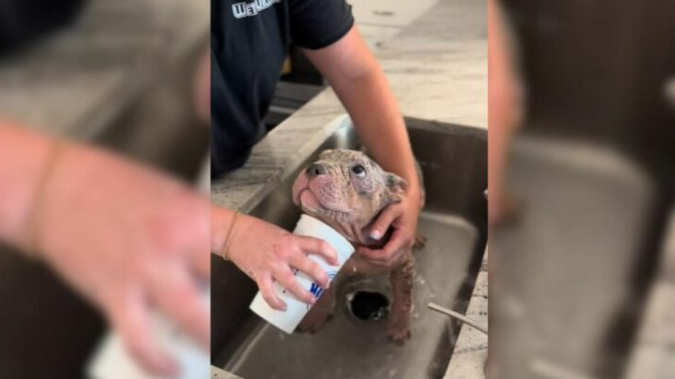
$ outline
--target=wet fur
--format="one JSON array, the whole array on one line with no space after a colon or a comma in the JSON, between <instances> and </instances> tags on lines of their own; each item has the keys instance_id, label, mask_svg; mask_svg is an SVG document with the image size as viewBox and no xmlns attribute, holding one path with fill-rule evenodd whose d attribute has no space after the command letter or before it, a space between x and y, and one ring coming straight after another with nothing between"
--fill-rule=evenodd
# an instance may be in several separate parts
<instances>
[{"instance_id":1,"label":"wet fur","mask_svg":"<svg viewBox=\"0 0 675 379\"><path fill-rule=\"evenodd\" d=\"M388 336L394 343L401 344L411 338L410 323L410 316L412 309L412 292L415 273L415 267L412 249L403 254L398 261L387 267L373 263L355 253L345 264L339 275L348 276L367 276L389 274L393 297L388 328ZM367 237L367 232L381 211L381 208L377 213L368 215L366 220L359 219L359 215L340 215L326 211L318 212L314 211L306 212L334 227L349 239L356 248L363 246L371 248L380 248L384 246L391 236L391 228L379 242ZM335 304L335 285L324 292L322 296L299 325L299 331L318 332L321 328L331 317ZM363 152L349 151L330 151L326 154L322 152L323 161L340 165L349 164L352 160L363 159ZM392 178L386 175L392 175L382 171L374 162L370 161L373 165L373 172L383 175L384 180L374 179L375 186L387 185ZM306 184L303 171L294 186L294 197L298 187ZM360 227L342 225L346 217L352 217ZM423 246L424 238L417 237L414 248ZM345 181L350 179L336 174L340 179L340 185L345 186ZM391 196L391 194L379 192L378 196L383 197ZM373 196L365 198L373 202L378 200ZM340 189L344 196L350 196L345 189ZM365 209L366 214L371 207L362 207L356 209ZM421 172L418 165L418 172L422 183ZM294 199L298 204L300 199ZM359 228L363 230L353 230Z\"/></svg>"}]
</instances>

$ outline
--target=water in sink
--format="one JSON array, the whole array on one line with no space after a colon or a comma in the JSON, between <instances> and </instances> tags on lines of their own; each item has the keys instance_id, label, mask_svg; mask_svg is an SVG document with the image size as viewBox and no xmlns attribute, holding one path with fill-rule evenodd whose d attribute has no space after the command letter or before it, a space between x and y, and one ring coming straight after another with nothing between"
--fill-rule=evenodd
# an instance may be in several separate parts
<instances>
[{"instance_id":1,"label":"water in sink","mask_svg":"<svg viewBox=\"0 0 675 379\"><path fill-rule=\"evenodd\" d=\"M412 312L412 338L403 346L395 345L386 339L386 322L357 320L349 311L348 294L354 294L353 283L365 290L376 288L390 297L389 281L386 276L364 278L346 278L338 284L334 318L316 335L296 333L288 335L265 323L261 323L250 332L246 340L225 364L224 368L247 379L300 378L312 379L323 378L441 378L447 366L457 330L447 318L427 309L426 304L431 301L463 309L452 302L458 297L464 283L474 281L466 274L476 262L472 262L472 252L478 241L478 232L473 226L460 218L425 212L420 219L419 231L428 238L426 246L416 252L417 273L414 289L414 306Z\"/></svg>"},{"instance_id":2,"label":"water in sink","mask_svg":"<svg viewBox=\"0 0 675 379\"><path fill-rule=\"evenodd\" d=\"M248 306L256 290L253 283L229 264L218 259L212 259L213 292L212 297L212 364L247 379L301 378L364 378L442 378L449 362L460 325L437 313L427 309L426 304L431 301L463 313L467 307L476 275L480 267L487 240L486 207L483 192L487 187L487 137L485 131L459 126L408 119L407 123L414 152L422 168L427 195L426 207L420 218L418 233L427 238L426 246L416 252L416 274L413 294L412 337L403 347L389 341L386 334L388 310L391 300L391 288L387 276L371 277L345 277L337 281L335 316L316 334L285 334L248 311ZM250 213L291 230L299 216L299 211L291 202L290 189L295 172ZM348 121L315 150L305 163L310 162L321 151L328 148L355 148L359 145L352 126ZM360 303L355 314L354 299L358 294Z\"/></svg>"}]
</instances>

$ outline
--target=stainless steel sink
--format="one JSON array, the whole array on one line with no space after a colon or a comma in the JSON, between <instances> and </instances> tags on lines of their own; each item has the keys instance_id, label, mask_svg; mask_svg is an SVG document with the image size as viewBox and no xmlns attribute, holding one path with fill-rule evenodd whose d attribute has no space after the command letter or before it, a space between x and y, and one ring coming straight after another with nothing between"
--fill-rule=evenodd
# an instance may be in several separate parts
<instances>
[{"instance_id":1,"label":"stainless steel sink","mask_svg":"<svg viewBox=\"0 0 675 379\"><path fill-rule=\"evenodd\" d=\"M412 338L402 347L388 341L386 335L386 308L391 296L387 277L364 277L346 278L337 283L337 300L334 318L317 334L286 334L269 325L247 309L256 291L254 283L229 264L217 258L213 258L212 331L212 363L246 379L297 378L442 378L451 356L459 325L425 307L430 300L464 313L480 266L487 239L486 214L487 205L482 194L487 187L487 135L484 130L417 120L408 118L407 122L414 151L423 171L427 193L427 204L420 218L419 232L428 239L427 246L416 253L417 275L415 281ZM291 202L291 186L295 172L253 210L252 214L292 230L300 212ZM345 124L326 140L306 161L310 162L321 150L329 148L359 148L359 143L351 124ZM372 309L381 307L375 318Z\"/></svg>"},{"instance_id":2,"label":"stainless steel sink","mask_svg":"<svg viewBox=\"0 0 675 379\"><path fill-rule=\"evenodd\" d=\"M621 378L629 355L648 286L658 261L658 235L663 228L662 214L655 183L647 170L629 155L607 145L532 133L519 137L513 147L507 183L511 194L519 205L519 217L513 223L490 230L493 274L490 279L492 321L491 330L491 357L497 359L496 371L504 378L531 379L564 377Z\"/></svg>"}]
</instances>

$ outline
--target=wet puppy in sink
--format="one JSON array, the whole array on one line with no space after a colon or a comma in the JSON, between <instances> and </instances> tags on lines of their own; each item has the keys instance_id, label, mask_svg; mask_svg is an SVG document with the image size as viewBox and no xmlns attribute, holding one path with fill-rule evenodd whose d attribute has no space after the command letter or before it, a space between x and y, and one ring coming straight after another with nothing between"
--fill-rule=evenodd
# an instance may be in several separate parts
<instances>
[{"instance_id":1,"label":"wet puppy in sink","mask_svg":"<svg viewBox=\"0 0 675 379\"><path fill-rule=\"evenodd\" d=\"M391 231L378 241L371 239L368 232L372 224L383 209L390 204L400 202L407 183L396 175L386 172L365 154L359 151L340 149L322 151L318 160L306 168L298 177L293 186L293 200L296 205L300 206L303 212L324 222L340 233L356 247L363 246L380 249L388 241ZM414 274L414 259L411 250L407 251L393 264L387 267L370 262L362 256L355 254L347 261L341 271L341 275L375 275L389 273L393 296L388 331L389 339L401 344L410 337L410 315L412 304L412 289ZM333 286L326 290L300 325L298 330L316 332L321 328L331 313L334 305L335 290Z\"/></svg>"}]
</instances>

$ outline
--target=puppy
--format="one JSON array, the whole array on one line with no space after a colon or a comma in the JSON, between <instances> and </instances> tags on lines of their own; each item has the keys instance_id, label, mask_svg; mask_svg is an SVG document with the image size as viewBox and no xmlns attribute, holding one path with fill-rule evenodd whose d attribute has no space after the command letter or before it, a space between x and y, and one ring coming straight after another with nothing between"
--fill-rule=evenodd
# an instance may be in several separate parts
<instances>
[{"instance_id":1,"label":"puppy","mask_svg":"<svg viewBox=\"0 0 675 379\"><path fill-rule=\"evenodd\" d=\"M323 151L317 160L306 168L298 177L293 186L293 201L305 213L322 221L332 227L353 244L355 248L362 246L373 248L380 248L385 245L390 235L388 232L379 242L370 238L369 233L372 224L383 209L390 204L400 202L405 189L406 183L403 179L391 173L386 172L362 152L350 150L337 149ZM414 274L414 262L412 251L408 250L392 266L386 267L369 262L358 254L354 254L345 264L341 272L347 275L373 275L389 273L393 292L393 300L388 329L389 338L397 343L402 344L410 337L410 315L412 304L412 289ZM316 332L323 326L332 310L335 295L334 287L329 287L298 327L302 331Z\"/></svg>"}]
</instances>

